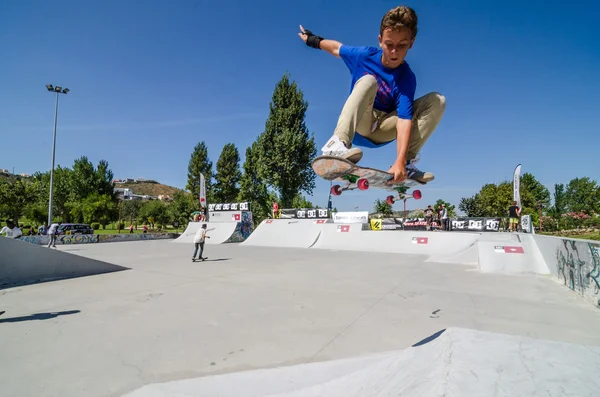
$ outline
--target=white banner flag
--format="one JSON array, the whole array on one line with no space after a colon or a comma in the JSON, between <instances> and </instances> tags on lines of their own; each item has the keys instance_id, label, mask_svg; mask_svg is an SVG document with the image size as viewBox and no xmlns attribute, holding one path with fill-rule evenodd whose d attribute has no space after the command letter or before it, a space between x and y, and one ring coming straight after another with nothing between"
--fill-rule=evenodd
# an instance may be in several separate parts
<instances>
[{"instance_id":1,"label":"white banner flag","mask_svg":"<svg viewBox=\"0 0 600 397\"><path fill-rule=\"evenodd\" d=\"M515 170L513 178L513 200L517 202L517 205L521 208L520 187L520 178L521 164L518 164Z\"/></svg>"},{"instance_id":2,"label":"white banner flag","mask_svg":"<svg viewBox=\"0 0 600 397\"><path fill-rule=\"evenodd\" d=\"M200 177L200 187L199 194L200 204L204 207L206 207L207 203L206 202L206 192L205 179L203 174L201 172Z\"/></svg>"}]
</instances>

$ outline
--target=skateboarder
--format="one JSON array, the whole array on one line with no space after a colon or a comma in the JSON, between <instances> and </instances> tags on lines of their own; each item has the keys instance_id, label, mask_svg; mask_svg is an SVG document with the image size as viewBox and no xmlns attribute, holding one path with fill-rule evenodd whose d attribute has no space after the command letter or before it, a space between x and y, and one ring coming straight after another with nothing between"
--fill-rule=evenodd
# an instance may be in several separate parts
<instances>
[{"instance_id":1,"label":"skateboarder","mask_svg":"<svg viewBox=\"0 0 600 397\"><path fill-rule=\"evenodd\" d=\"M338 41L321 37L300 26L300 38L310 47L323 50L344 61L352 75L351 92L344 105L332 136L322 148L323 154L343 157L357 164L362 157L361 149L352 147L352 143L365 147L380 147L396 140L397 156L388 172L394 175L394 182L400 182L407 178L425 183L435 179L431 172L422 172L416 168L417 155L440 121L445 109L445 97L434 91L415 100L416 78L405 58L416 38L418 18L414 10L406 6L400 6L388 11L382 18L378 39L380 48L369 46L356 47L343 44Z\"/></svg>"},{"instance_id":2,"label":"skateboarder","mask_svg":"<svg viewBox=\"0 0 600 397\"><path fill-rule=\"evenodd\" d=\"M205 241L205 239L211 237L206 235L207 224L205 222L201 227L196 233L194 237L194 242L195 248L194 253L192 259L195 263L197 252L200 247L200 252L197 258L203 261L207 258L202 257Z\"/></svg>"}]
</instances>

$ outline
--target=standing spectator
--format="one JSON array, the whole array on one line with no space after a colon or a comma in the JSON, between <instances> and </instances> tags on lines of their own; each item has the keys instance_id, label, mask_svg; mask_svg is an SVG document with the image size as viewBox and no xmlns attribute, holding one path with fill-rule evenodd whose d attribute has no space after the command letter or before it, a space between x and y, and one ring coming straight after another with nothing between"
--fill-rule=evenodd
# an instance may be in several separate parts
<instances>
[{"instance_id":1,"label":"standing spectator","mask_svg":"<svg viewBox=\"0 0 600 397\"><path fill-rule=\"evenodd\" d=\"M433 210L431 205L428 205L424 212L425 214L425 218L427 226L426 225L426 230L431 230L431 225L433 217Z\"/></svg>"},{"instance_id":2,"label":"standing spectator","mask_svg":"<svg viewBox=\"0 0 600 397\"><path fill-rule=\"evenodd\" d=\"M517 206L517 201L513 201L511 206L510 206L508 210L509 216L509 229L512 233L512 231L516 232L518 227L521 209Z\"/></svg>"},{"instance_id":3,"label":"standing spectator","mask_svg":"<svg viewBox=\"0 0 600 397\"><path fill-rule=\"evenodd\" d=\"M46 235L48 231L47 221L46 223L45 221L42 227L41 225L38 229L38 234L41 235Z\"/></svg>"},{"instance_id":4,"label":"standing spectator","mask_svg":"<svg viewBox=\"0 0 600 397\"><path fill-rule=\"evenodd\" d=\"M1 235L5 234L7 238L11 238L16 239L21 237L22 233L21 229L14 223L12 219L8 219L7 221L6 219L6 226L1 229L3 230L0 230L0 235Z\"/></svg>"},{"instance_id":5,"label":"standing spectator","mask_svg":"<svg viewBox=\"0 0 600 397\"><path fill-rule=\"evenodd\" d=\"M439 216L441 224L441 229L445 231L449 230L448 229L448 211L446 207L445 208L445 203L441 203L441 208L439 212Z\"/></svg>"},{"instance_id":6,"label":"standing spectator","mask_svg":"<svg viewBox=\"0 0 600 397\"><path fill-rule=\"evenodd\" d=\"M134 228L133 224L130 224L129 231L130 229L130 234L133 234L134 232Z\"/></svg>"}]
</instances>

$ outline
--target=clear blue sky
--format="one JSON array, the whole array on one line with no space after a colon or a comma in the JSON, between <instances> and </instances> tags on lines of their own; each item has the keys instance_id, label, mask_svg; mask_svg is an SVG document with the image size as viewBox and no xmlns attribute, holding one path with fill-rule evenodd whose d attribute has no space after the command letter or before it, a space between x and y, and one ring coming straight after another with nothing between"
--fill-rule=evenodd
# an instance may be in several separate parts
<instances>
[{"instance_id":1,"label":"clear blue sky","mask_svg":"<svg viewBox=\"0 0 600 397\"><path fill-rule=\"evenodd\" d=\"M21 174L50 169L54 99L44 86L49 83L69 88L71 92L60 97L56 162L70 167L74 159L86 154L94 164L105 158L117 177L142 177L185 188L189 158L195 144L204 140L215 165L224 144L234 141L244 161L245 150L263 129L273 88L286 70L297 81L309 103L307 125L321 147L332 132L349 89L350 75L342 60L305 46L297 35L300 24L322 36L353 45L376 45L380 19L386 10L402 3L387 1L316 1L233 0L225 2L181 0L177 1L55 1L7 0L0 2L0 81L3 89L0 98L0 166ZM554 184L586 175L598 181L600 93L600 31L596 20L600 7L597 2L519 1L409 1L420 17L418 38L407 59L417 77L417 96L437 90L447 97L447 109L442 122L421 153L420 168L434 172L437 179L422 189L423 200L409 203L409 208L423 207L441 197L457 206L460 198L474 195L483 184L511 179L515 165L519 163L552 190ZM366 192L347 192L333 201L338 210L372 209L374 200L388 194L374 188ZM389 145L382 149L366 149L361 164L387 169L393 161L396 147ZM329 183L318 178L312 202L326 206Z\"/></svg>"}]
</instances>

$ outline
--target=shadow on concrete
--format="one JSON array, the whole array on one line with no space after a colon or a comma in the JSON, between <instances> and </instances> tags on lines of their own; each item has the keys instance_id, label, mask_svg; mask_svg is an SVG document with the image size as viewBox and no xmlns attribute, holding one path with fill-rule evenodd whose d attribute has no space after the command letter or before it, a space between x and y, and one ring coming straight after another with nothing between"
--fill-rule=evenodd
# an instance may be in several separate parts
<instances>
[{"instance_id":1,"label":"shadow on concrete","mask_svg":"<svg viewBox=\"0 0 600 397\"><path fill-rule=\"evenodd\" d=\"M216 258L214 259L206 259L203 261L199 259L196 259L195 262L198 263L214 261L226 261L232 259L230 258Z\"/></svg>"},{"instance_id":2,"label":"shadow on concrete","mask_svg":"<svg viewBox=\"0 0 600 397\"><path fill-rule=\"evenodd\" d=\"M436 339L445 332L446 329L443 329L439 331L420 341L411 346L414 347L416 347L421 346L432 341Z\"/></svg>"},{"instance_id":3,"label":"shadow on concrete","mask_svg":"<svg viewBox=\"0 0 600 397\"><path fill-rule=\"evenodd\" d=\"M38 320L46 320L58 317L58 316L75 314L80 313L80 310L72 310L68 311L57 312L47 313L38 313L26 316L17 317L2 319L0 319L0 323L14 323L27 321Z\"/></svg>"}]
</instances>

